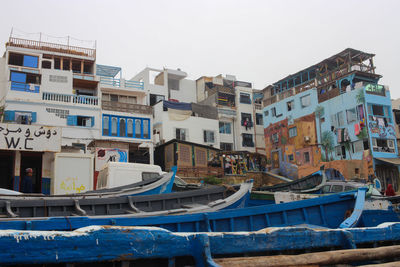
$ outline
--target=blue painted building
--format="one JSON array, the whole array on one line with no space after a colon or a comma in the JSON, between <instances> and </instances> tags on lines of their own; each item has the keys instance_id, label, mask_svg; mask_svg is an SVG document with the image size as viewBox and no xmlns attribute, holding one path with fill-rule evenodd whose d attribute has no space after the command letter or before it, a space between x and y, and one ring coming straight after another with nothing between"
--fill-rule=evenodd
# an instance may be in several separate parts
<instances>
[{"instance_id":1,"label":"blue painted building","mask_svg":"<svg viewBox=\"0 0 400 267\"><path fill-rule=\"evenodd\" d=\"M344 160L357 160L361 163L359 167L350 166L353 170L350 178L356 177L367 178L379 177L384 187L390 183L394 184L395 189L398 190L399 167L398 150L396 142L396 135L389 91L388 87L377 84L381 76L375 73L373 62L374 55L355 50L349 48L315 65L283 79L264 89L263 110L263 120L265 132L265 137L268 157L272 159L272 167L278 167L287 162L304 166L305 160L296 160L297 156L303 157L299 150L316 145L322 150L321 161ZM312 114L315 116L315 125L317 137L317 144L299 139L294 141L296 154L288 147L292 139L299 135L301 131L297 122ZM277 137L276 126L284 125L287 120L287 135L283 129L280 134L287 139L283 144ZM278 150L282 153L277 158L281 164L276 164L273 153ZM313 172L317 163L311 161L309 172ZM370 169L366 171L365 162L369 163ZM308 135L303 135L305 140Z\"/></svg>"}]
</instances>

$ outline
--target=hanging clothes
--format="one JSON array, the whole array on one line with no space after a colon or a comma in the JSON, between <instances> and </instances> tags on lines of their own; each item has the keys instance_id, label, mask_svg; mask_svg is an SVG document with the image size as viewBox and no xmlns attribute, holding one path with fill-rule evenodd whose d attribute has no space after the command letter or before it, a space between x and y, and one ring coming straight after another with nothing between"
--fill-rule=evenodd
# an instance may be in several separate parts
<instances>
[{"instance_id":1,"label":"hanging clothes","mask_svg":"<svg viewBox=\"0 0 400 267\"><path fill-rule=\"evenodd\" d=\"M337 142L340 143L342 142L342 129L337 129Z\"/></svg>"},{"instance_id":2,"label":"hanging clothes","mask_svg":"<svg viewBox=\"0 0 400 267\"><path fill-rule=\"evenodd\" d=\"M350 138L349 133L347 128L344 128L343 131L343 140L342 140L343 142L350 141Z\"/></svg>"},{"instance_id":3,"label":"hanging clothes","mask_svg":"<svg viewBox=\"0 0 400 267\"><path fill-rule=\"evenodd\" d=\"M356 123L354 126L354 133L355 135L359 135L360 133L361 128L359 123Z\"/></svg>"},{"instance_id":4,"label":"hanging clothes","mask_svg":"<svg viewBox=\"0 0 400 267\"><path fill-rule=\"evenodd\" d=\"M378 118L378 125L384 127L385 127L385 124L383 118Z\"/></svg>"}]
</instances>

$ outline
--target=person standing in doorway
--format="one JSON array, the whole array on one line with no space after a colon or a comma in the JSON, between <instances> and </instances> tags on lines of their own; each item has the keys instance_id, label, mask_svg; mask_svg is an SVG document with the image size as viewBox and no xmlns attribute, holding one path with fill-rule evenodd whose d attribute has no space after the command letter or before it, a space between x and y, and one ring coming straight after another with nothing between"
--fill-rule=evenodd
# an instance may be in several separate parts
<instances>
[{"instance_id":1,"label":"person standing in doorway","mask_svg":"<svg viewBox=\"0 0 400 267\"><path fill-rule=\"evenodd\" d=\"M25 171L25 175L22 180L21 183L21 192L26 193L31 193L33 192L32 179L33 172L32 168L27 168Z\"/></svg>"}]
</instances>

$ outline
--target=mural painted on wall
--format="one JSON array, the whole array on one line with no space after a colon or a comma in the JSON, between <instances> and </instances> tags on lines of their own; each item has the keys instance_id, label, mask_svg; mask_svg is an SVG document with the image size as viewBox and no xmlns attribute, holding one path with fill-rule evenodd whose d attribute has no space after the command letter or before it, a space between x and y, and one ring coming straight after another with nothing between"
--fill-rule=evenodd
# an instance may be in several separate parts
<instances>
[{"instance_id":1,"label":"mural painted on wall","mask_svg":"<svg viewBox=\"0 0 400 267\"><path fill-rule=\"evenodd\" d=\"M33 151L43 151L60 152L61 148L61 128L57 127L38 126L32 125L8 124L0 123L0 149L12 150Z\"/></svg>"},{"instance_id":2,"label":"mural painted on wall","mask_svg":"<svg viewBox=\"0 0 400 267\"><path fill-rule=\"evenodd\" d=\"M112 148L98 148L97 146L96 151L96 171L100 171L104 165L108 162L128 162L128 150L126 149Z\"/></svg>"},{"instance_id":3,"label":"mural painted on wall","mask_svg":"<svg viewBox=\"0 0 400 267\"><path fill-rule=\"evenodd\" d=\"M391 137L396 138L396 132L394 126L386 123L382 120L383 121L374 120L376 121L370 121L369 124L369 128L372 134L378 134L380 138L387 138Z\"/></svg>"}]
</instances>

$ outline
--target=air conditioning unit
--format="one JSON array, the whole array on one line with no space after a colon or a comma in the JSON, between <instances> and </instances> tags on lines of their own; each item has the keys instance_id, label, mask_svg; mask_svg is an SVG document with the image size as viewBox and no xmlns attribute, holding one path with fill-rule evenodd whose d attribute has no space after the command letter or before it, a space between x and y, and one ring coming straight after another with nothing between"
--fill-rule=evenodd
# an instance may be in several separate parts
<instances>
[{"instance_id":1,"label":"air conditioning unit","mask_svg":"<svg viewBox=\"0 0 400 267\"><path fill-rule=\"evenodd\" d=\"M307 143L311 141L310 137L308 136L304 136L304 141L307 142Z\"/></svg>"}]
</instances>

